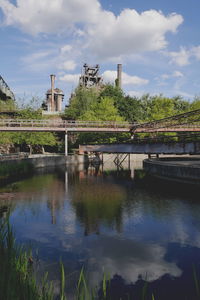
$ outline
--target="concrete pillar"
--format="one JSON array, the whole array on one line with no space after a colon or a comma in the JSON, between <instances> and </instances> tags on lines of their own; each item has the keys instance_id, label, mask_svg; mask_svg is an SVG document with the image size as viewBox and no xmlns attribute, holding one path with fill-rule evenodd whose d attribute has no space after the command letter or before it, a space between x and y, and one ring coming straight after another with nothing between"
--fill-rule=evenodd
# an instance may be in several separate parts
<instances>
[{"instance_id":1,"label":"concrete pillar","mask_svg":"<svg viewBox=\"0 0 200 300\"><path fill-rule=\"evenodd\" d=\"M66 131L65 136L65 156L68 156L68 134Z\"/></svg>"},{"instance_id":2,"label":"concrete pillar","mask_svg":"<svg viewBox=\"0 0 200 300\"><path fill-rule=\"evenodd\" d=\"M118 64L117 67L117 85L120 89L122 86L122 64Z\"/></svg>"},{"instance_id":3,"label":"concrete pillar","mask_svg":"<svg viewBox=\"0 0 200 300\"><path fill-rule=\"evenodd\" d=\"M57 111L61 112L62 110L62 95L58 95L57 98Z\"/></svg>"},{"instance_id":4,"label":"concrete pillar","mask_svg":"<svg viewBox=\"0 0 200 300\"><path fill-rule=\"evenodd\" d=\"M51 81L51 111L55 111L54 95L55 83L55 75L51 74L53 75L50 75Z\"/></svg>"}]
</instances>

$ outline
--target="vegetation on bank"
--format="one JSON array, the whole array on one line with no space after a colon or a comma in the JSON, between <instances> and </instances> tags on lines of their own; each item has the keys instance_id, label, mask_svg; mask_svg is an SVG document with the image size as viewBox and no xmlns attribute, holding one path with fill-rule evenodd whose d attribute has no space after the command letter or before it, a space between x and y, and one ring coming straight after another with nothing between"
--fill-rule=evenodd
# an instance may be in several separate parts
<instances>
[{"instance_id":1,"label":"vegetation on bank","mask_svg":"<svg viewBox=\"0 0 200 300\"><path fill-rule=\"evenodd\" d=\"M21 300L53 300L53 292L52 285L48 284L45 276L44 279L40 288L39 288L37 284L33 273L31 252L26 252L23 248L16 245L12 230L7 219L3 221L1 218L0 227L0 257L1 265L0 288L0 298L6 300L14 300L12 299Z\"/></svg>"}]
</instances>

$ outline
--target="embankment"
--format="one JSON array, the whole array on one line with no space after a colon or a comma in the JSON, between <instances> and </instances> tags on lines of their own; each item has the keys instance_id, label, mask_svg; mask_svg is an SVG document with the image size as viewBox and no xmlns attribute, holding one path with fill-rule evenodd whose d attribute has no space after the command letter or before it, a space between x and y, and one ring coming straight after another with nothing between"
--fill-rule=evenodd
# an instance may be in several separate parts
<instances>
[{"instance_id":1,"label":"embankment","mask_svg":"<svg viewBox=\"0 0 200 300\"><path fill-rule=\"evenodd\" d=\"M0 179L2 183L9 178L14 178L33 174L34 170L39 169L37 168L51 167L55 167L63 165L63 166L72 164L74 165L84 163L84 157L80 155L72 155L67 157L67 158L63 155L50 155L46 156L42 155L33 155L27 158L17 158L5 160L0 161Z\"/></svg>"}]
</instances>

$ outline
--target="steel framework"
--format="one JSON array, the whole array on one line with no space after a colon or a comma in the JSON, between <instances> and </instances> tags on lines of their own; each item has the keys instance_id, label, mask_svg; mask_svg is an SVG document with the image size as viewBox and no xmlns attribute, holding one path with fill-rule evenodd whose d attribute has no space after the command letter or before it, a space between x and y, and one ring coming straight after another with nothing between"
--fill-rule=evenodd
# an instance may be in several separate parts
<instances>
[{"instance_id":1,"label":"steel framework","mask_svg":"<svg viewBox=\"0 0 200 300\"><path fill-rule=\"evenodd\" d=\"M0 94L2 94L3 101L4 100L10 99L15 100L15 97L13 93L10 89L6 82L4 80L2 76L0 76Z\"/></svg>"}]
</instances>

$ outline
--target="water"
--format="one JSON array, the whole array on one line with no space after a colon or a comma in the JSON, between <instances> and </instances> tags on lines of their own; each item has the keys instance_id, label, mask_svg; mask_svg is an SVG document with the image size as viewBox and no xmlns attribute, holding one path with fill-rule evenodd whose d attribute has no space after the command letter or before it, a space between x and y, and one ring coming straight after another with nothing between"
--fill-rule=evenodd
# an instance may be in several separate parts
<instances>
[{"instance_id":1,"label":"water","mask_svg":"<svg viewBox=\"0 0 200 300\"><path fill-rule=\"evenodd\" d=\"M126 294L130 294L130 299L140 299L145 280L147 281L148 297L153 293L156 299L191 299L198 299L196 295L193 266L200 280L200 205L198 189L174 185L168 182L162 185L159 181L145 181L137 178L133 171L123 170L96 170L91 166L88 170L69 170L59 169L55 171L50 170L10 185L5 189L1 189L0 198L0 210L2 218L9 206L11 212L10 220L13 226L17 242L32 247L36 266L39 274L48 271L57 291L59 287L59 263L61 259L64 264L67 280L67 292L69 299L73 297L74 287L83 265L91 288L100 285L104 273L109 275L111 279L111 299L129 299Z\"/></svg>"}]
</instances>

